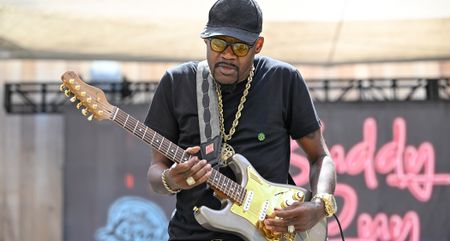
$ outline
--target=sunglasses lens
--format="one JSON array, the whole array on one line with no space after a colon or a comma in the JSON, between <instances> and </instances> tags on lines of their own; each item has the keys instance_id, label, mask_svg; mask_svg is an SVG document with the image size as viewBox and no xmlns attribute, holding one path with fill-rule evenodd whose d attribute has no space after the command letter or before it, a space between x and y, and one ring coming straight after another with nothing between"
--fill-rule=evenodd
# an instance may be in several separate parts
<instances>
[{"instance_id":1,"label":"sunglasses lens","mask_svg":"<svg viewBox=\"0 0 450 241\"><path fill-rule=\"evenodd\" d=\"M249 45L242 43L236 43L232 45L233 51L237 56L241 57L246 56L249 50Z\"/></svg>"},{"instance_id":2,"label":"sunglasses lens","mask_svg":"<svg viewBox=\"0 0 450 241\"><path fill-rule=\"evenodd\" d=\"M224 40L212 38L210 44L211 42L211 49L217 52L221 52L224 51L227 46L227 44Z\"/></svg>"},{"instance_id":3,"label":"sunglasses lens","mask_svg":"<svg viewBox=\"0 0 450 241\"><path fill-rule=\"evenodd\" d=\"M229 45L231 45L233 53L237 56L239 57L243 57L247 55L249 50L251 47L248 45L244 43L229 43L224 40L220 39L212 38L210 41L210 45L212 50L220 53L224 51L228 46Z\"/></svg>"}]
</instances>

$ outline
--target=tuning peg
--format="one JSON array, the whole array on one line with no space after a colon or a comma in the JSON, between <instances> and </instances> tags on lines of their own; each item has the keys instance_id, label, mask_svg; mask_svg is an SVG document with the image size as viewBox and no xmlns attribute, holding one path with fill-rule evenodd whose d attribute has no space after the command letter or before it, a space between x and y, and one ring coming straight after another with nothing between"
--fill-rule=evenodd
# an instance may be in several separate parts
<instances>
[{"instance_id":1,"label":"tuning peg","mask_svg":"<svg viewBox=\"0 0 450 241\"><path fill-rule=\"evenodd\" d=\"M102 116L104 112L101 110L100 110L96 113L100 116Z\"/></svg>"},{"instance_id":2,"label":"tuning peg","mask_svg":"<svg viewBox=\"0 0 450 241\"><path fill-rule=\"evenodd\" d=\"M72 84L76 83L75 82L75 80L73 79L69 79L69 83Z\"/></svg>"},{"instance_id":3,"label":"tuning peg","mask_svg":"<svg viewBox=\"0 0 450 241\"><path fill-rule=\"evenodd\" d=\"M96 104L94 104L90 107L95 110L96 108L97 110L98 105Z\"/></svg>"},{"instance_id":4,"label":"tuning peg","mask_svg":"<svg viewBox=\"0 0 450 241\"><path fill-rule=\"evenodd\" d=\"M65 88L65 84L63 83L59 86L59 90L62 92L64 92Z\"/></svg>"},{"instance_id":5,"label":"tuning peg","mask_svg":"<svg viewBox=\"0 0 450 241\"><path fill-rule=\"evenodd\" d=\"M69 91L71 90L66 89L65 91L64 89L64 94L68 97L70 97L71 92Z\"/></svg>"},{"instance_id":6,"label":"tuning peg","mask_svg":"<svg viewBox=\"0 0 450 241\"><path fill-rule=\"evenodd\" d=\"M82 102L79 102L76 106L77 109L80 109L82 105Z\"/></svg>"},{"instance_id":7,"label":"tuning peg","mask_svg":"<svg viewBox=\"0 0 450 241\"><path fill-rule=\"evenodd\" d=\"M72 96L74 97L70 98L70 102L72 102L72 103L76 101L76 96Z\"/></svg>"},{"instance_id":8,"label":"tuning peg","mask_svg":"<svg viewBox=\"0 0 450 241\"><path fill-rule=\"evenodd\" d=\"M84 116L87 116L89 112L88 113L87 109L82 109L81 112Z\"/></svg>"},{"instance_id":9,"label":"tuning peg","mask_svg":"<svg viewBox=\"0 0 450 241\"><path fill-rule=\"evenodd\" d=\"M86 95L86 92L84 91L79 94L83 97L87 96Z\"/></svg>"},{"instance_id":10,"label":"tuning peg","mask_svg":"<svg viewBox=\"0 0 450 241\"><path fill-rule=\"evenodd\" d=\"M78 90L76 91L80 90L81 86L80 85L76 85L74 88L76 89L74 90Z\"/></svg>"},{"instance_id":11,"label":"tuning peg","mask_svg":"<svg viewBox=\"0 0 450 241\"><path fill-rule=\"evenodd\" d=\"M87 117L88 121L92 121L94 117L94 114L91 114L88 118Z\"/></svg>"},{"instance_id":12,"label":"tuning peg","mask_svg":"<svg viewBox=\"0 0 450 241\"><path fill-rule=\"evenodd\" d=\"M90 97L89 97L85 100L89 103L93 102L92 101L92 98Z\"/></svg>"}]
</instances>

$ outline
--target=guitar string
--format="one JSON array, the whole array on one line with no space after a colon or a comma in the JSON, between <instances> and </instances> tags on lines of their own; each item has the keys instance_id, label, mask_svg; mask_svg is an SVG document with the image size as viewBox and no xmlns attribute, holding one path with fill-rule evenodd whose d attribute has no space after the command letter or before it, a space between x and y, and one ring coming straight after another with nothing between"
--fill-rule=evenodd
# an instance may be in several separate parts
<instances>
[{"instance_id":1,"label":"guitar string","mask_svg":"<svg viewBox=\"0 0 450 241\"><path fill-rule=\"evenodd\" d=\"M111 110L110 107L112 105L107 105L97 100L96 102L100 108L105 111L109 114L111 120L115 121L127 130L138 137L140 136L136 132L136 127L140 124L151 130L153 133L152 139L156 138L161 141L158 148L162 152L161 147L169 151L163 153L167 155L175 161L178 159L177 154L181 149L182 153L180 160L182 161L184 156L187 154L183 149L174 144L155 131L142 124L141 122L130 115L123 111L119 108L115 106ZM217 172L219 176L219 180L225 179L222 182L224 185L227 180L231 185L226 185L226 187L223 187L220 182L218 183L213 179L210 180L213 185L214 185L221 191L232 198L240 202L243 202L243 198L242 196L246 193L246 189L232 180L217 171L213 170L213 172ZM126 123L130 116L135 122L135 126L133 129ZM152 145L152 140L149 139L149 137L142 134L141 139ZM168 150L173 144L175 148L173 156L169 155L171 150ZM99 114L97 113L93 113L90 111L94 116ZM111 117L114 112L115 117ZM192 156L188 154L188 159ZM222 189L228 187L228 189L222 190ZM217 176L216 174L213 176Z\"/></svg>"},{"instance_id":2,"label":"guitar string","mask_svg":"<svg viewBox=\"0 0 450 241\"><path fill-rule=\"evenodd\" d=\"M156 138L161 141L160 145L157 149L165 148L166 150L169 149L172 144L174 145L176 152L171 157L169 152L163 153L176 160L178 151L182 150L181 158L183 158L186 153L184 150L171 142L155 131L142 124L141 122L130 115L124 112L120 108L116 107L116 109L111 110L104 104L98 101L97 100L98 105L110 115L114 112L116 117L112 120L121 125L127 130L138 137L140 136L136 133L136 129L139 124L143 125L153 133L152 139ZM246 189L232 180L225 176L219 172L212 170L218 173L213 176L219 175L219 179L220 181L222 176L226 178L222 181L223 185L227 180L233 186L228 185L225 187L219 183L216 182L215 179L211 178L211 184L215 186L222 192L237 201L243 203L243 197L246 192ZM126 122L130 116L132 118L131 120L135 122L134 124L136 127L132 129ZM144 140L148 143L152 144L149 136L143 134L140 138ZM94 116L97 114L93 112ZM222 189L228 187L228 189ZM228 191L232 188L232 191ZM190 158L190 155L187 157Z\"/></svg>"},{"instance_id":3,"label":"guitar string","mask_svg":"<svg viewBox=\"0 0 450 241\"><path fill-rule=\"evenodd\" d=\"M176 159L178 151L181 150L183 154L182 153L182 157L186 154L185 150L184 150L171 142L157 132L146 126L141 122L130 115L126 113L119 109L115 120L120 124L122 124L124 128L149 143L151 143L152 139L156 138L160 140L160 146L157 148L162 151L162 147L163 148L170 151L165 152L165 154L172 158ZM221 173L214 170L215 171L214 176L212 174L211 177L212 177L211 182L220 188L220 187L224 187L220 183L224 184L224 185L229 188L225 190L225 194L243 203L245 201L239 198L239 195L234 191L229 192L230 185L225 182L231 183L231 185L237 185L233 187L235 191L236 190L240 191L241 195L245 189L232 180L225 176ZM249 209L245 212L248 216L258 219L260 212L259 208L252 204ZM150 135L143 135L141 126L149 129L153 133L151 138ZM178 150L174 153L169 150L172 144ZM136 129L141 132L141 136L139 136L139 133L136 133ZM216 181L217 179L216 175L220 175L218 176L219 181ZM170 156L172 152L174 156ZM130 121L129 117L133 118ZM124 122L128 120L127 124ZM308 235L308 233L305 234Z\"/></svg>"},{"instance_id":4,"label":"guitar string","mask_svg":"<svg viewBox=\"0 0 450 241\"><path fill-rule=\"evenodd\" d=\"M123 127L142 139L151 144L151 139L157 138L161 142L157 148L165 154L169 156L169 158L178 159L178 152L182 151L181 158L187 153L181 148L169 141L158 133L150 129L153 134L149 135L143 136L142 129L141 127L137 128L140 124L148 129L149 128L144 125L138 120L131 116L131 119L129 119L130 115L126 113L119 109L119 111L116 117L118 123L125 126ZM230 197L238 202L242 203L243 199L242 197L244 193L245 189L241 186L235 182L219 173L218 173L220 180L225 179L221 182L216 182L217 174L213 173L215 178L211 178L211 184ZM137 132L136 134L136 129L141 132L141 136ZM127 124L124 120L128 120ZM171 148L173 144L174 149Z\"/></svg>"},{"instance_id":5,"label":"guitar string","mask_svg":"<svg viewBox=\"0 0 450 241\"><path fill-rule=\"evenodd\" d=\"M106 105L99 101L97 101L98 105L109 114L110 117L114 113L115 116L109 118L111 119L119 124L127 130L138 137L140 136L136 132L136 127L140 124L151 130L153 133L152 139L156 138L161 141L158 148L161 152L162 151L161 147L168 150L171 146L173 144L175 148L175 152L172 157L170 150L163 154L167 155L175 161L178 159L182 161L186 154L185 150L184 150L180 148L176 145L170 142L161 135L150 128L144 125L138 120L131 116L135 123L135 128L133 129L126 123L130 115L122 111L120 108L116 107L112 110ZM243 199L242 197L246 189L232 181L231 183L236 185L232 185L233 191L227 191L228 189L223 190L224 186L212 179L210 180L211 184L227 195L231 198L237 201L242 203ZM152 142L149 137L142 134L141 139L152 145ZM181 158L177 158L177 153L181 150L182 152ZM220 173L218 173L220 179L220 176L224 176ZM94 116L99 114L90 112L95 115ZM192 157L188 153L188 158ZM228 181L226 177L224 181ZM226 186L229 188L231 186Z\"/></svg>"},{"instance_id":6,"label":"guitar string","mask_svg":"<svg viewBox=\"0 0 450 241\"><path fill-rule=\"evenodd\" d=\"M154 133L152 138L153 140L157 134L160 137L156 137L161 140L160 147L157 149L160 149L163 144L166 149L169 149L172 143L155 131L145 125L141 122L130 115L124 112L119 108L115 106L117 112L116 117L117 118L111 119L119 124L122 124L118 121L123 121L122 126L133 134L139 137L135 132L138 125L140 124ZM238 196L236 191L234 195L225 193L226 195L230 196L236 200L239 201L243 204L244 200L243 193L247 194L246 193L246 188L243 187L216 170L213 169L214 176L219 175L219 183L223 176L225 179L222 183L225 181L231 181L232 185L235 185L234 190L238 190L240 194ZM132 131L124 122L128 120L122 118L129 118L130 116L135 122L135 127ZM253 204L246 213L255 215L257 218L259 215L258 209L256 211ZM173 157L175 159L178 152L181 149L183 153L181 157L182 159L187 152L181 148L174 144L176 151ZM104 110L110 114L114 113L106 107L107 106L100 102L97 102ZM142 135L140 138L151 144L152 140L149 139L150 137ZM220 184L216 182L216 178L212 178L211 182L220 188ZM123 116L122 113L127 115L127 117ZM169 155L169 151L166 155ZM191 156L188 154L190 159Z\"/></svg>"}]
</instances>

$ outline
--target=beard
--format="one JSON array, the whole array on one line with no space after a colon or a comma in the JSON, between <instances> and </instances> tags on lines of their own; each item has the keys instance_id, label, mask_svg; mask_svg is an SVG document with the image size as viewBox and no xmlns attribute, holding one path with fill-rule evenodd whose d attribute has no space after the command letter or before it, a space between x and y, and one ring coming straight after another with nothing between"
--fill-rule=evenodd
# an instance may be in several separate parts
<instances>
[{"instance_id":1,"label":"beard","mask_svg":"<svg viewBox=\"0 0 450 241\"><path fill-rule=\"evenodd\" d=\"M221 91L225 93L231 93L235 91L237 84L238 83L240 79L240 74L239 76L240 70L240 69L238 66L224 62L219 62L215 64L214 68L213 75L212 75L214 79L221 87ZM216 69L221 66L232 67L230 68L235 68L236 72L236 77L234 81L230 83L226 84L217 81L216 74Z\"/></svg>"}]
</instances>

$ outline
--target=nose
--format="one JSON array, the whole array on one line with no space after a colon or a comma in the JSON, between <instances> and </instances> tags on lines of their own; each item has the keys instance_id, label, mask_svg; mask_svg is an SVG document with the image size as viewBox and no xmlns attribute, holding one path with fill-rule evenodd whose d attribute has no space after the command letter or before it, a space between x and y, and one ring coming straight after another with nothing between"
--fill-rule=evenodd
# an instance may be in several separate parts
<instances>
[{"instance_id":1,"label":"nose","mask_svg":"<svg viewBox=\"0 0 450 241\"><path fill-rule=\"evenodd\" d=\"M233 59L237 57L234 53L232 49L232 46L230 45L228 45L222 53L221 53L224 58L227 59Z\"/></svg>"}]
</instances>

